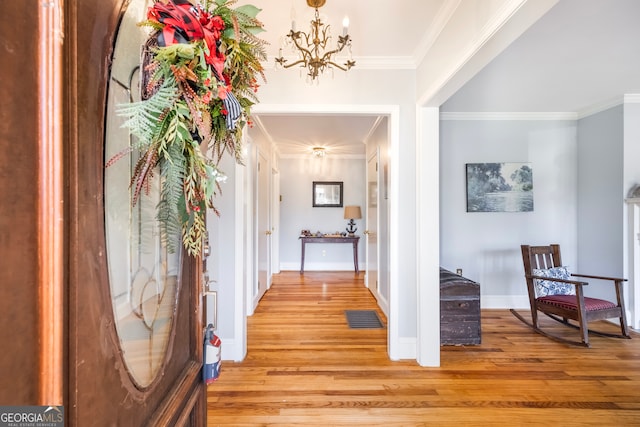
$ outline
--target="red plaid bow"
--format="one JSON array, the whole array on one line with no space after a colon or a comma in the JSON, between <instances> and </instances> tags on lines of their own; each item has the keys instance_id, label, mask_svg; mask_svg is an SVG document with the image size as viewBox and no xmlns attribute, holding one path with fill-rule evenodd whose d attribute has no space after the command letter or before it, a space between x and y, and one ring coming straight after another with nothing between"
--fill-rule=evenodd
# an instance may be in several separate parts
<instances>
[{"instance_id":1,"label":"red plaid bow","mask_svg":"<svg viewBox=\"0 0 640 427\"><path fill-rule=\"evenodd\" d=\"M212 66L219 80L223 80L223 74L225 55L218 50L218 43L225 26L224 21L218 16L212 16L207 11L197 8L186 0L167 0L166 4L159 1L149 8L147 15L148 19L165 25L158 39L159 46L167 46L179 43L187 43L192 40L204 39L209 51L205 58L206 62Z\"/></svg>"}]
</instances>

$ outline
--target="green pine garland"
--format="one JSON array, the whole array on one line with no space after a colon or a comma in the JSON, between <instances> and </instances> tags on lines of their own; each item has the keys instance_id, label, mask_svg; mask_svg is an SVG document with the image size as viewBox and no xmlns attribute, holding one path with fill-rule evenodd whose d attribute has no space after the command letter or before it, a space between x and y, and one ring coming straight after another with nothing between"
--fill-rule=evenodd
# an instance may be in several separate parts
<instances>
[{"instance_id":1,"label":"green pine garland","mask_svg":"<svg viewBox=\"0 0 640 427\"><path fill-rule=\"evenodd\" d=\"M256 17L260 10L252 5L230 8L237 0L204 0L198 10L207 17L219 17L224 23L224 29L220 31L217 51L224 60L223 78L218 78L207 58L212 48L202 39L150 49L150 59L142 71L146 78L142 92L150 95L139 102L119 106L118 113L126 118L124 125L135 137L132 146L108 160L107 166L134 151L139 152L140 156L133 170L131 185L133 191L132 204L136 204L143 191L148 191L150 180L159 170L161 178L161 192L156 215L160 225L161 235L170 252L176 251L170 236L181 234L184 247L191 256L200 255L206 230L206 208L218 213L212 200L220 189L219 182L226 178L216 165L226 151L234 156L237 162L242 163L242 130L249 121L251 107L258 101L256 96L258 75L265 81L261 61L266 60L265 42L255 36L264 30ZM228 126L225 106L222 100L231 92L238 100L242 113L233 127ZM149 19L139 24L153 28L149 41L154 41L164 26L150 11ZM169 0L159 0L161 4L174 3Z\"/></svg>"}]
</instances>

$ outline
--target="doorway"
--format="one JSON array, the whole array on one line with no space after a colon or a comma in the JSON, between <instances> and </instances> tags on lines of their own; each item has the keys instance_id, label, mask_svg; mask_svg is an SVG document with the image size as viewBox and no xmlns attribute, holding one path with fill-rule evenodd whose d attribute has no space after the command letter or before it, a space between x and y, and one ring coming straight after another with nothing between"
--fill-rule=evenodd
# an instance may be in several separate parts
<instances>
[{"instance_id":1,"label":"doorway","mask_svg":"<svg viewBox=\"0 0 640 427\"><path fill-rule=\"evenodd\" d=\"M334 106L316 109L312 106L273 106L265 104L257 104L254 109L254 115L259 128L261 117L272 115L278 115L315 114L319 115L328 114L351 116L371 115L385 118L384 137L388 145L384 152L387 156L387 185L392 185L397 174L397 167L390 163L398 161L387 154L396 149L399 143L399 110L397 106ZM384 271L388 272L388 283L385 289L387 295L379 300L382 308L388 319L388 355L393 360L397 360L400 351L399 334L397 325L399 309L394 307L393 303L398 304L397 294L398 272L390 268L390 264L398 265L397 254L397 238L392 233L388 233L388 238L386 252L388 256L381 262L385 263ZM385 216L386 223L384 228L388 231L398 227L393 225L397 218L397 199L389 198L387 212ZM288 266L282 261L282 270L294 270L298 266ZM378 275L377 270L380 260L375 259L376 272L370 274L370 278ZM374 287L376 294L381 290L374 278ZM288 237L280 236L280 248L284 246L283 241ZM280 175L284 175L282 169L279 167ZM274 195L272 200L277 200L278 195ZM281 227L285 227L284 220ZM364 162L366 170L366 157ZM362 211L367 212L366 208Z\"/></svg>"}]
</instances>

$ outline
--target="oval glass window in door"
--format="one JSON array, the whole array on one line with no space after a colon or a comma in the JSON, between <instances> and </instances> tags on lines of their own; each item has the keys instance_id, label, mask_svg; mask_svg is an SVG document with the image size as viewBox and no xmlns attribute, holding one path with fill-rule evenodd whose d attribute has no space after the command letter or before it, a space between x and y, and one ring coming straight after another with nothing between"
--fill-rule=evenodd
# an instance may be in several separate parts
<instances>
[{"instance_id":1,"label":"oval glass window in door","mask_svg":"<svg viewBox=\"0 0 640 427\"><path fill-rule=\"evenodd\" d=\"M134 151L105 168L104 185L107 256L111 297L116 328L124 360L131 378L139 388L148 387L158 375L165 361L176 307L181 265L179 236L170 236L166 239L161 239L159 223L156 218L156 206L160 199L161 181L161 170L155 171L154 177L137 202L132 206L130 183L133 169L140 155ZM105 132L105 159L109 160L135 142L127 129L122 127L124 119L116 114L117 106L140 100L140 52L149 31L135 25L143 19L153 0L132 0L123 17L117 35L108 86ZM174 254L168 251L167 240L176 240L171 246L177 248Z\"/></svg>"}]
</instances>

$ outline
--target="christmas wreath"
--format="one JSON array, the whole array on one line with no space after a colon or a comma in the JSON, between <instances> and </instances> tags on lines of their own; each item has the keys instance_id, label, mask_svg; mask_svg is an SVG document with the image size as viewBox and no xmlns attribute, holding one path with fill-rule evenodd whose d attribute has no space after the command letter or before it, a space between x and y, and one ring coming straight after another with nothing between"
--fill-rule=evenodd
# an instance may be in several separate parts
<instances>
[{"instance_id":1,"label":"christmas wreath","mask_svg":"<svg viewBox=\"0 0 640 427\"><path fill-rule=\"evenodd\" d=\"M218 213L213 203L213 198L225 177L217 165L225 151L236 157L236 161L242 163L242 130L250 121L250 108L257 102L258 76L265 80L261 63L266 57L264 41L255 36L264 30L256 17L260 10L251 4L232 8L236 0L205 0L196 5L186 0L157 0L148 11L146 20L138 25L151 27L152 31L144 47L141 69L141 101L119 106L117 113L126 117L125 125L134 136L132 145L106 162L108 166L131 153L140 153L131 177L132 205L136 204L142 193L150 191L150 179L159 172L161 180L160 200L157 206L157 215L163 239L170 251L175 251L170 236L180 235L189 255L199 256L206 231L206 208Z\"/></svg>"}]
</instances>

